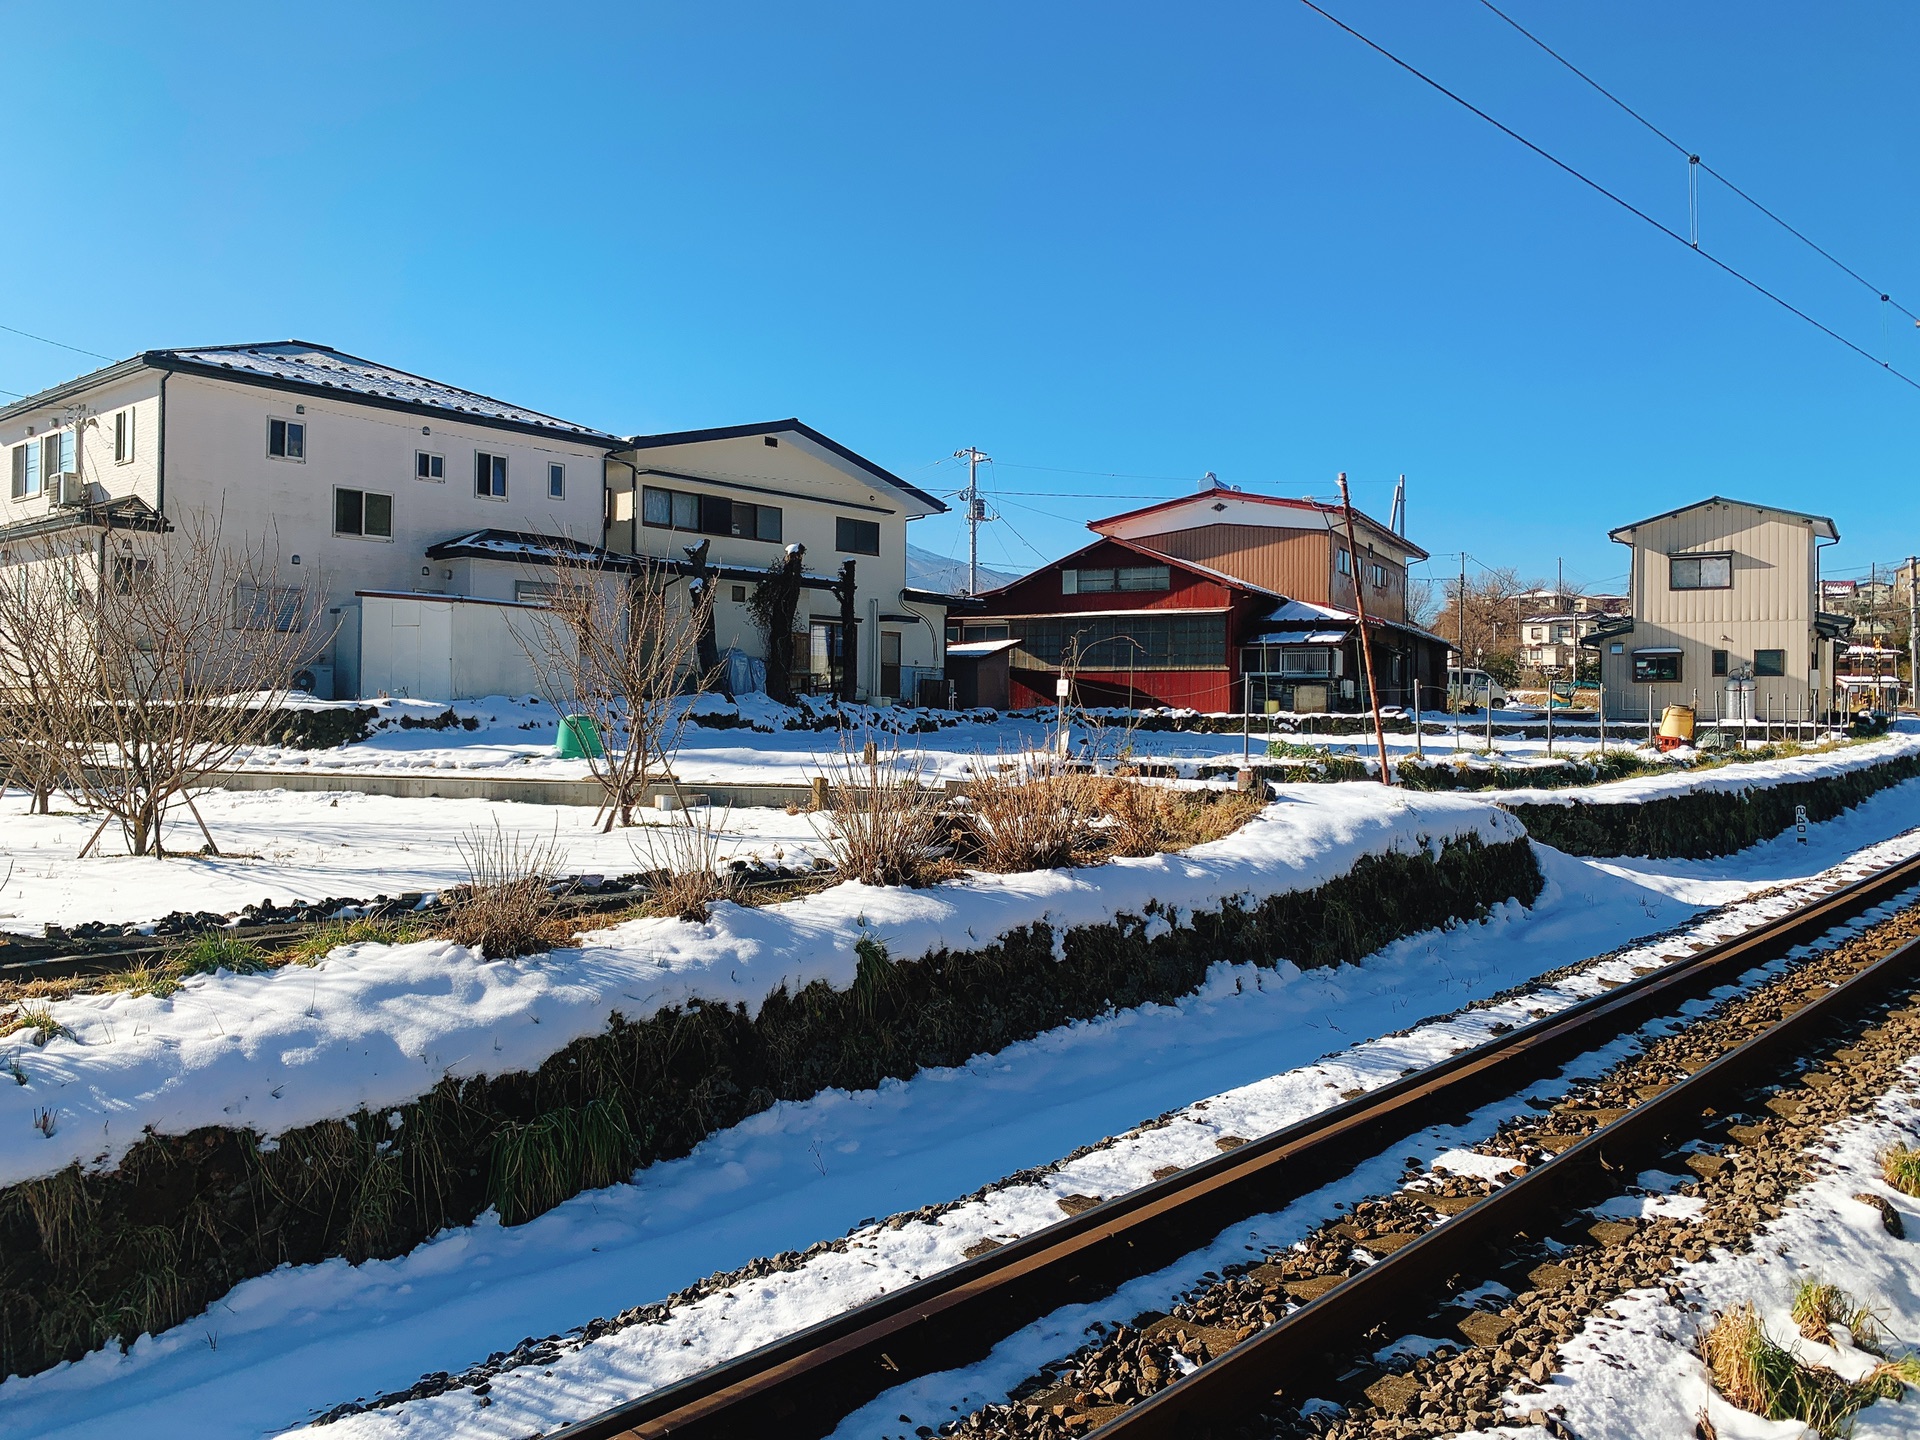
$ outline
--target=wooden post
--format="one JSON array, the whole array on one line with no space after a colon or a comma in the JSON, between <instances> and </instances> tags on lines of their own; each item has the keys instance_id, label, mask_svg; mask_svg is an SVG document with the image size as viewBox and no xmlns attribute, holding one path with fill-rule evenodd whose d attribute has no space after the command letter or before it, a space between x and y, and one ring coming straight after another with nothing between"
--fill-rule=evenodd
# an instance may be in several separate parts
<instances>
[{"instance_id":1,"label":"wooden post","mask_svg":"<svg viewBox=\"0 0 1920 1440\"><path fill-rule=\"evenodd\" d=\"M1384 737L1377 690L1374 680L1370 637L1364 602L1362 564L1355 536L1355 529L1346 473L1340 472L1338 478L1350 557L1350 580L1354 590L1355 611L1360 631L1363 678L1367 687L1380 765L1381 784L1391 786L1393 782Z\"/></svg>"}]
</instances>

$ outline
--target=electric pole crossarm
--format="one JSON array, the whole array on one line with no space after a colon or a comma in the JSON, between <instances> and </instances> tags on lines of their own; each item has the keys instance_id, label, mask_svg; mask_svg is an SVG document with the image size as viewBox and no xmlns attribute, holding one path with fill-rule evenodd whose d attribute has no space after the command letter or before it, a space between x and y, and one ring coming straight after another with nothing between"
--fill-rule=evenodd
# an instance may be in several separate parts
<instances>
[{"instance_id":1,"label":"electric pole crossarm","mask_svg":"<svg viewBox=\"0 0 1920 1440\"><path fill-rule=\"evenodd\" d=\"M978 526L986 517L984 504L979 497L977 482L978 465L983 462L991 463L991 458L974 447L970 446L954 452L954 458L967 460L969 480L963 495L966 505L966 517L968 537L968 569L966 595L971 596L978 594L977 576L978 568Z\"/></svg>"}]
</instances>

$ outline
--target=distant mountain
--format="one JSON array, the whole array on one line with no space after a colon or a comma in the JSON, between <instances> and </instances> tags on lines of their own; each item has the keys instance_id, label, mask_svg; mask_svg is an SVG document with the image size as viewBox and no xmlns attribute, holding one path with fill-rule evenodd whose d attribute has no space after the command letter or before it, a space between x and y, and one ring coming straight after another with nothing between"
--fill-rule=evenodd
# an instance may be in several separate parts
<instances>
[{"instance_id":1,"label":"distant mountain","mask_svg":"<svg viewBox=\"0 0 1920 1440\"><path fill-rule=\"evenodd\" d=\"M906 565L907 582L911 586L947 594L959 594L965 590L967 578L967 566L964 558L955 560L909 543L907 548ZM979 590L983 591L1003 585L1019 578L1016 574L1000 571L981 565L977 569Z\"/></svg>"}]
</instances>

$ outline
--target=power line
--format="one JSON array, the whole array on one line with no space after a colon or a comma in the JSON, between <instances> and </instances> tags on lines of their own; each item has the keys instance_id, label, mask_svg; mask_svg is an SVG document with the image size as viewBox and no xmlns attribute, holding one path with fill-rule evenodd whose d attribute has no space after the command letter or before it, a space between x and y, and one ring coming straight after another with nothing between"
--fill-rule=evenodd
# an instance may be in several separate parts
<instances>
[{"instance_id":1,"label":"power line","mask_svg":"<svg viewBox=\"0 0 1920 1440\"><path fill-rule=\"evenodd\" d=\"M103 354L19 329L8 325L0 324L0 329L42 343L104 360L113 361L116 357Z\"/></svg>"},{"instance_id":2,"label":"power line","mask_svg":"<svg viewBox=\"0 0 1920 1440\"><path fill-rule=\"evenodd\" d=\"M1733 193L1869 290L1909 318L1920 323L1920 316L1900 303L1712 167L1683 145L1494 5L1491 0L1480 0L1486 8L1561 65L1688 160L1724 185Z\"/></svg>"},{"instance_id":3,"label":"power line","mask_svg":"<svg viewBox=\"0 0 1920 1440\"><path fill-rule=\"evenodd\" d=\"M1301 0L1301 3L1417 79L1461 106L1564 172L1771 301L1916 390L1920 390L1920 381L1892 366L1726 262L1707 251L1587 175L1530 140L1403 59L1315 4L1313 0Z\"/></svg>"}]
</instances>

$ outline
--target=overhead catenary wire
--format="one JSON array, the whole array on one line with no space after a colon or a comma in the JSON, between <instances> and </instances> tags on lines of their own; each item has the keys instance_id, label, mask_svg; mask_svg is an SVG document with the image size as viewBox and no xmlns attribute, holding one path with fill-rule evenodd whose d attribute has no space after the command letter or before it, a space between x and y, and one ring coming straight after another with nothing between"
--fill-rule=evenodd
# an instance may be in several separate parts
<instances>
[{"instance_id":1,"label":"overhead catenary wire","mask_svg":"<svg viewBox=\"0 0 1920 1440\"><path fill-rule=\"evenodd\" d=\"M1920 323L1920 315L1902 304L1706 162L1697 154L1658 126L1488 0L1480 0L1487 9L1598 93L1688 160L1690 168L1704 171L1749 205L1908 318Z\"/></svg>"},{"instance_id":2,"label":"overhead catenary wire","mask_svg":"<svg viewBox=\"0 0 1920 1440\"><path fill-rule=\"evenodd\" d=\"M1727 262L1718 257L1499 120L1454 91L1319 6L1312 0L1299 0L1304 5L1387 60L1495 128L1552 165L1785 310L1914 389L1920 390L1920 381L1873 354Z\"/></svg>"},{"instance_id":3,"label":"overhead catenary wire","mask_svg":"<svg viewBox=\"0 0 1920 1440\"><path fill-rule=\"evenodd\" d=\"M0 324L0 330L42 343L111 362L115 357L30 332L8 325Z\"/></svg>"}]
</instances>

